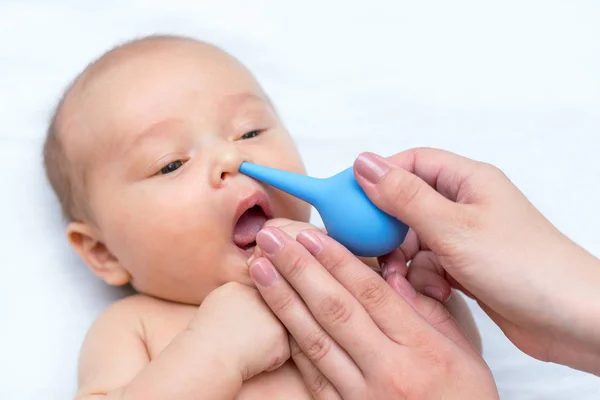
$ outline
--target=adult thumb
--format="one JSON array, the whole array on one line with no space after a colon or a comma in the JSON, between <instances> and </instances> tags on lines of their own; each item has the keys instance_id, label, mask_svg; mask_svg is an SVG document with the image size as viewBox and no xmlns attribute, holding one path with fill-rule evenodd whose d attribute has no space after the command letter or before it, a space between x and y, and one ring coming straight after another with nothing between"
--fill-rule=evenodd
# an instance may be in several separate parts
<instances>
[{"instance_id":1,"label":"adult thumb","mask_svg":"<svg viewBox=\"0 0 600 400\"><path fill-rule=\"evenodd\" d=\"M450 233L460 209L458 205L440 194L426 182L418 176L394 164L382 157L372 153L363 153L356 160L354 164L355 177L367 195L377 207L411 227L421 238L435 242L442 236Z\"/></svg>"}]
</instances>

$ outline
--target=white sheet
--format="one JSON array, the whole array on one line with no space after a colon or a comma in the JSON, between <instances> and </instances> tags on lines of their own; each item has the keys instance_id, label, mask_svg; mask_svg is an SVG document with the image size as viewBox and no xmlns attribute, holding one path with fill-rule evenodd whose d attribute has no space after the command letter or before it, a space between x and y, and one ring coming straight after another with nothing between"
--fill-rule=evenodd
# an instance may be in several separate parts
<instances>
[{"instance_id":1,"label":"white sheet","mask_svg":"<svg viewBox=\"0 0 600 400\"><path fill-rule=\"evenodd\" d=\"M0 399L68 398L74 395L77 351L89 324L108 303L123 294L98 282L69 250L64 239L57 206L41 170L40 147L49 114L63 86L94 57L119 41L154 32L190 34L221 45L243 60L259 77L279 108L299 144L311 174L325 176L347 167L359 151L368 150L389 154L417 145L438 146L499 165L558 227L596 255L600 255L599 227L600 129L600 7L596 1L522 1L486 2L477 1L365 2L333 1L192 1L174 0L158 3L130 0L96 2L3 0L0 4L0 158L4 160L0 182L0 246L3 266L0 284L0 347ZM600 380L580 372L536 361L518 353L477 307L473 306L484 339L485 355L504 399L598 399Z\"/></svg>"}]
</instances>

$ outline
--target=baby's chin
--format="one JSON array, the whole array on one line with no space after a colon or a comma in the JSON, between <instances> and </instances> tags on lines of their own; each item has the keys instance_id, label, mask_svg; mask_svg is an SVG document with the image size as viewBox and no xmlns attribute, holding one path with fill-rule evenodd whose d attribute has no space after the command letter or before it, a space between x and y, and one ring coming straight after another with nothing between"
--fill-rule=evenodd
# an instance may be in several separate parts
<instances>
[{"instance_id":1,"label":"baby's chin","mask_svg":"<svg viewBox=\"0 0 600 400\"><path fill-rule=\"evenodd\" d=\"M220 272L219 276L207 276L203 278L215 283L206 287L203 293L199 293L198 286L205 286L194 284L194 279L191 278L184 283L176 287L169 288L163 287L159 287L143 290L132 285L136 292L167 301L195 305L200 305L206 296L219 287L229 282L236 282L243 285L254 288L255 286L250 276L247 262L254 248L243 250L234 245L225 251L226 255L222 260L223 267L214 271ZM155 280L160 282L161 278L155 278Z\"/></svg>"}]
</instances>

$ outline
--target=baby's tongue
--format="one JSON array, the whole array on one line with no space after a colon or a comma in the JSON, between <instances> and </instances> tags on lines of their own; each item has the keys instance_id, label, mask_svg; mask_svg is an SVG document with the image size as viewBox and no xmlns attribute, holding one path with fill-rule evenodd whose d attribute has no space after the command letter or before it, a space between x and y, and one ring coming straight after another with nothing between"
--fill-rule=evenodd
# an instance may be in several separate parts
<instances>
[{"instance_id":1,"label":"baby's tongue","mask_svg":"<svg viewBox=\"0 0 600 400\"><path fill-rule=\"evenodd\" d=\"M234 231L233 240L236 245L241 248L246 248L255 242L257 234L262 228L268 219L261 208L256 206L246 211L242 216L241 216L236 225Z\"/></svg>"}]
</instances>

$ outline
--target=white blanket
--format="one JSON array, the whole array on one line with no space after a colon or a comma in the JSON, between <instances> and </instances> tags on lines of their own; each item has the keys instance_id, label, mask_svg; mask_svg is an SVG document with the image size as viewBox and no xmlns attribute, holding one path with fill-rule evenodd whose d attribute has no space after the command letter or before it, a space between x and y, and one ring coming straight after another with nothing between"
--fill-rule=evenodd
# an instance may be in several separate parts
<instances>
[{"instance_id":1,"label":"white blanket","mask_svg":"<svg viewBox=\"0 0 600 400\"><path fill-rule=\"evenodd\" d=\"M4 160L0 180L0 247L2 255L2 276L0 280L0 399L63 399L72 397L76 386L76 361L81 340L93 319L112 301L124 293L101 284L70 251L64 237L58 206L45 180L41 164L41 145L49 115L64 85L93 58L120 41L151 33L181 33L212 41L233 53L252 69L268 91L298 143L311 174L324 177L349 166L360 150L376 151L387 155L418 145L440 147L499 165L555 225L587 249L599 256L600 196L600 6L594 0L562 2L514 0L499 2L466 1L267 1L217 1L172 0L161 2L128 0L95 2L3 0L0 4L0 159ZM598 399L600 392L600 380L590 375L528 358L513 347L476 305L472 305L484 340L484 355L495 376L503 399Z\"/></svg>"}]
</instances>

